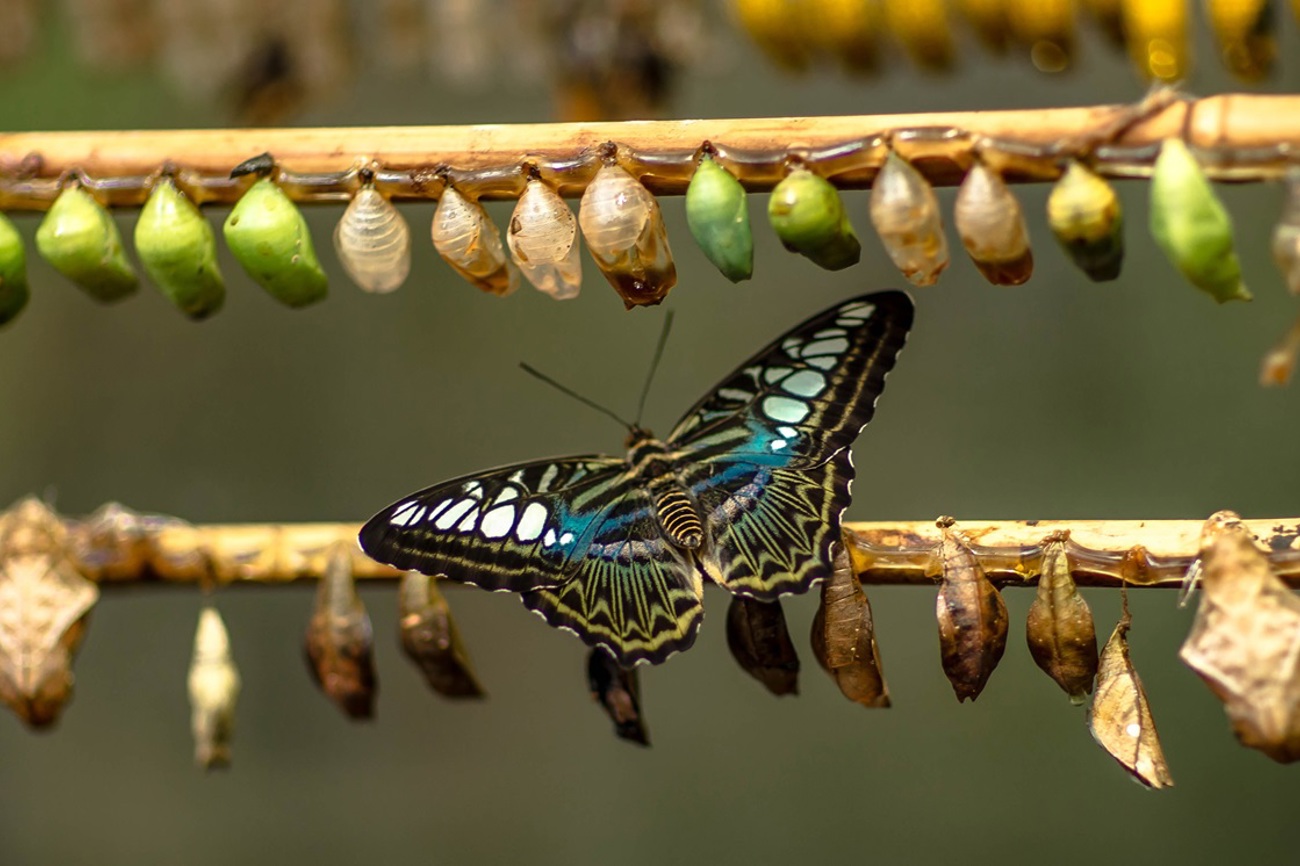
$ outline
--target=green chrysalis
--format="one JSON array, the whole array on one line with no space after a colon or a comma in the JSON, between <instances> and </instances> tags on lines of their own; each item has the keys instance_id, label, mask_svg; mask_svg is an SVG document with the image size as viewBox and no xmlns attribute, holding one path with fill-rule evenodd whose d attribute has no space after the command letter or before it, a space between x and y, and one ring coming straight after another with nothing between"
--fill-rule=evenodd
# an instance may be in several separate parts
<instances>
[{"instance_id":1,"label":"green chrysalis","mask_svg":"<svg viewBox=\"0 0 1300 866\"><path fill-rule=\"evenodd\" d=\"M0 213L0 325L6 324L14 319L25 307L29 298L29 292L26 275L26 260L23 242L16 228L8 218Z\"/></svg>"},{"instance_id":2,"label":"green chrysalis","mask_svg":"<svg viewBox=\"0 0 1300 866\"><path fill-rule=\"evenodd\" d=\"M137 289L138 279L125 254L118 229L110 214L87 192L79 186L73 185L63 190L49 210L36 233L37 250L59 272L101 302L112 302L125 298Z\"/></svg>"},{"instance_id":3,"label":"green chrysalis","mask_svg":"<svg viewBox=\"0 0 1300 866\"><path fill-rule=\"evenodd\" d=\"M686 213L689 228L697 243L708 259L733 283L751 279L753 264L753 242L745 191L738 180L706 153L702 158L688 186L685 197Z\"/></svg>"},{"instance_id":4,"label":"green chrysalis","mask_svg":"<svg viewBox=\"0 0 1300 866\"><path fill-rule=\"evenodd\" d=\"M196 206L178 189L170 178L164 176L157 184L143 208L135 230L136 251L150 278L186 315L194 319L205 318L220 309L225 299L224 283L215 260L216 244L213 230Z\"/></svg>"},{"instance_id":5,"label":"green chrysalis","mask_svg":"<svg viewBox=\"0 0 1300 866\"><path fill-rule=\"evenodd\" d=\"M1197 160L1180 139L1165 139L1156 161L1151 182L1150 231L1173 265L1194 285L1209 294L1220 304L1231 300L1250 300L1252 296L1243 283L1238 259L1234 246L1231 219L1215 195Z\"/></svg>"},{"instance_id":6,"label":"green chrysalis","mask_svg":"<svg viewBox=\"0 0 1300 866\"><path fill-rule=\"evenodd\" d=\"M860 245L837 190L830 182L805 168L795 168L773 189L768 209L769 220L784 246L791 251L801 254L827 270L839 270L857 263L860 257Z\"/></svg>"},{"instance_id":7,"label":"green chrysalis","mask_svg":"<svg viewBox=\"0 0 1300 866\"><path fill-rule=\"evenodd\" d=\"M290 307L302 307L324 299L327 293L327 279L317 260L305 219L287 195L268 177L259 179L241 198L223 225L224 237L232 253L251 278L278 300Z\"/></svg>"}]
</instances>

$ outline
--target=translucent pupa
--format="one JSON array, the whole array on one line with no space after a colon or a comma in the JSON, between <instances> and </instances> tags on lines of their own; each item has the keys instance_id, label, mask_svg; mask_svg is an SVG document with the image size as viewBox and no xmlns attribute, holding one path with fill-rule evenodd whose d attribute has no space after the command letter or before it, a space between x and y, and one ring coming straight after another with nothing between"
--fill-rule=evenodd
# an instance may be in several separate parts
<instances>
[{"instance_id":1,"label":"translucent pupa","mask_svg":"<svg viewBox=\"0 0 1300 866\"><path fill-rule=\"evenodd\" d=\"M1033 270L1033 257L1022 211L1018 201L997 172L977 162L969 171L957 194L954 206L954 223L965 248L975 265L989 282L995 285L1020 285L1028 280Z\"/></svg>"},{"instance_id":2,"label":"translucent pupa","mask_svg":"<svg viewBox=\"0 0 1300 866\"><path fill-rule=\"evenodd\" d=\"M481 204L468 198L449 184L443 192L433 218L431 234L434 245L443 259L464 278L482 291L499 296L509 295L518 288L518 272L508 261L499 231Z\"/></svg>"},{"instance_id":3,"label":"translucent pupa","mask_svg":"<svg viewBox=\"0 0 1300 866\"><path fill-rule=\"evenodd\" d=\"M626 308L660 304L676 283L677 276L660 208L654 196L635 178L619 165L607 161L597 173L585 191L580 203L579 222L589 250L605 277L623 299Z\"/></svg>"},{"instance_id":4,"label":"translucent pupa","mask_svg":"<svg viewBox=\"0 0 1300 866\"><path fill-rule=\"evenodd\" d=\"M410 229L405 219L390 201L367 182L358 190L335 228L334 243L338 257L349 277L364 291L372 293L388 293L400 287L409 275L411 264Z\"/></svg>"},{"instance_id":5,"label":"translucent pupa","mask_svg":"<svg viewBox=\"0 0 1300 866\"><path fill-rule=\"evenodd\" d=\"M1271 241L1271 250L1274 260L1282 274L1289 290L1294 295L1300 295L1300 166L1291 166L1286 176L1286 198L1280 219L1274 230Z\"/></svg>"},{"instance_id":6,"label":"translucent pupa","mask_svg":"<svg viewBox=\"0 0 1300 866\"><path fill-rule=\"evenodd\" d=\"M578 229L577 220L570 208L554 190L540 179L530 177L511 216L507 233L507 243L513 259L527 280L539 290L557 300L573 299L579 295L581 284L581 265L577 240Z\"/></svg>"},{"instance_id":7,"label":"translucent pupa","mask_svg":"<svg viewBox=\"0 0 1300 866\"><path fill-rule=\"evenodd\" d=\"M908 280L918 286L933 285L950 260L937 199L929 182L914 168L892 150L872 186L870 201L871 220L890 258Z\"/></svg>"},{"instance_id":8,"label":"translucent pupa","mask_svg":"<svg viewBox=\"0 0 1300 866\"><path fill-rule=\"evenodd\" d=\"M202 609L196 631L192 658L187 680L191 711L191 728L195 743L195 761L205 770L230 764L235 709L241 683L231 652L229 636L222 618L216 608L209 605Z\"/></svg>"}]
</instances>

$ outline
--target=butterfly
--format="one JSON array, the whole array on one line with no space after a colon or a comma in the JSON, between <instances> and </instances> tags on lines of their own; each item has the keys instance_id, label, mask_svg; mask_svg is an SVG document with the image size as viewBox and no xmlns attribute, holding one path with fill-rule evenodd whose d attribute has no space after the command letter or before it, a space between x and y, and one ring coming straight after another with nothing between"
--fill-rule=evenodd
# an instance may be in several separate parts
<instances>
[{"instance_id":1,"label":"butterfly","mask_svg":"<svg viewBox=\"0 0 1300 866\"><path fill-rule=\"evenodd\" d=\"M913 320L913 303L903 291L884 291L847 300L799 324L744 363L690 409L664 441L631 424L625 458L592 455L525 462L454 479L406 496L369 519L359 534L361 548L380 562L494 590L521 593L523 603L553 626L574 632L587 644L604 649L623 667L660 662L693 644L703 617L703 587L706 579L734 593L765 601L803 592L830 575L854 475L850 446L868 421Z\"/></svg>"}]
</instances>

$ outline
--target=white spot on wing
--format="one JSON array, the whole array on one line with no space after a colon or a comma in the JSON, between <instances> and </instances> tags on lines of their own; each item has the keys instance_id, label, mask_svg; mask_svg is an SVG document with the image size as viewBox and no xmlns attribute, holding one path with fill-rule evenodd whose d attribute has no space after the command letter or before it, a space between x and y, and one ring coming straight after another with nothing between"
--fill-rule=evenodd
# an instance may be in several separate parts
<instances>
[{"instance_id":1,"label":"white spot on wing","mask_svg":"<svg viewBox=\"0 0 1300 866\"><path fill-rule=\"evenodd\" d=\"M516 527L516 538L522 542L528 542L537 539L542 533L548 513L546 507L537 502L533 502L525 507Z\"/></svg>"},{"instance_id":2,"label":"white spot on wing","mask_svg":"<svg viewBox=\"0 0 1300 866\"><path fill-rule=\"evenodd\" d=\"M476 501L469 499L454 500L453 505L444 512L434 521L434 525L440 530L448 530L477 505Z\"/></svg>"},{"instance_id":3,"label":"white spot on wing","mask_svg":"<svg viewBox=\"0 0 1300 866\"><path fill-rule=\"evenodd\" d=\"M838 328L829 328L818 332L812 336L814 340L819 340L842 337L846 337L847 333L844 329Z\"/></svg>"},{"instance_id":4,"label":"white spot on wing","mask_svg":"<svg viewBox=\"0 0 1300 866\"><path fill-rule=\"evenodd\" d=\"M822 374L813 370L802 370L795 373L781 383L781 387L786 391L807 398L817 397L826 387L826 379Z\"/></svg>"},{"instance_id":5,"label":"white spot on wing","mask_svg":"<svg viewBox=\"0 0 1300 866\"><path fill-rule=\"evenodd\" d=\"M543 538L545 548L546 547L550 547L554 545L558 539L554 529L547 529Z\"/></svg>"},{"instance_id":6,"label":"white spot on wing","mask_svg":"<svg viewBox=\"0 0 1300 866\"><path fill-rule=\"evenodd\" d=\"M730 388L722 388L717 392L720 397L727 400L738 402L747 402L752 395L748 392L742 390Z\"/></svg>"},{"instance_id":7,"label":"white spot on wing","mask_svg":"<svg viewBox=\"0 0 1300 866\"><path fill-rule=\"evenodd\" d=\"M418 500L406 503L391 515L390 520L390 525L407 526L415 522L414 513L421 508Z\"/></svg>"},{"instance_id":8,"label":"white spot on wing","mask_svg":"<svg viewBox=\"0 0 1300 866\"><path fill-rule=\"evenodd\" d=\"M494 505L508 502L516 499L520 496L518 488L514 487L506 487L496 496L492 502Z\"/></svg>"},{"instance_id":9,"label":"white spot on wing","mask_svg":"<svg viewBox=\"0 0 1300 866\"><path fill-rule=\"evenodd\" d=\"M806 359L806 363L810 366L829 371L835 367L837 363L837 357L828 355Z\"/></svg>"},{"instance_id":10,"label":"white spot on wing","mask_svg":"<svg viewBox=\"0 0 1300 866\"><path fill-rule=\"evenodd\" d=\"M777 432L780 436L788 438L793 438L797 436L798 432L796 428L788 426L782 426L777 428Z\"/></svg>"},{"instance_id":11,"label":"white spot on wing","mask_svg":"<svg viewBox=\"0 0 1300 866\"><path fill-rule=\"evenodd\" d=\"M792 371L792 368L779 366L769 368L763 372L763 379L766 384L773 384L790 374Z\"/></svg>"},{"instance_id":12,"label":"white spot on wing","mask_svg":"<svg viewBox=\"0 0 1300 866\"><path fill-rule=\"evenodd\" d=\"M548 490L558 474L558 468L556 464L551 464L545 470L537 488L542 491Z\"/></svg>"},{"instance_id":13,"label":"white spot on wing","mask_svg":"<svg viewBox=\"0 0 1300 866\"><path fill-rule=\"evenodd\" d=\"M480 531L486 538L501 538L508 534L513 527L515 518L515 507L510 505L495 507L483 514L480 524Z\"/></svg>"},{"instance_id":14,"label":"white spot on wing","mask_svg":"<svg viewBox=\"0 0 1300 866\"><path fill-rule=\"evenodd\" d=\"M769 448L774 452L778 452L784 449L788 443L783 439L773 440Z\"/></svg>"},{"instance_id":15,"label":"white spot on wing","mask_svg":"<svg viewBox=\"0 0 1300 866\"><path fill-rule=\"evenodd\" d=\"M768 396L762 402L763 412L774 421L784 423L798 423L806 417L809 411L809 407L800 401L784 397L774 396Z\"/></svg>"},{"instance_id":16,"label":"white spot on wing","mask_svg":"<svg viewBox=\"0 0 1300 866\"><path fill-rule=\"evenodd\" d=\"M809 343L802 349L800 356L806 359L813 357L827 355L842 355L848 348L849 344L846 338L835 338L833 339L819 340Z\"/></svg>"}]
</instances>

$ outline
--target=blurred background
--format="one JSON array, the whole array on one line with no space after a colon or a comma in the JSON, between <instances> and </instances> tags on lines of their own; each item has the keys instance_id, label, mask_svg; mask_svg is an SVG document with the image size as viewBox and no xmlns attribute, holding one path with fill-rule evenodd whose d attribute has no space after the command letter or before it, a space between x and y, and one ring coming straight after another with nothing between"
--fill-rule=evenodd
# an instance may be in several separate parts
<instances>
[{"instance_id":1,"label":"blurred background","mask_svg":"<svg viewBox=\"0 0 1300 866\"><path fill-rule=\"evenodd\" d=\"M977 703L958 705L939 667L931 589L870 589L894 708L870 712L843 700L806 651L812 596L785 603L805 669L799 698L774 699L731 662L721 628L726 595L710 588L705 625L693 650L641 675L651 750L619 741L586 690L583 644L542 624L511 597L455 588L448 595L490 700L461 706L436 698L397 649L394 584L362 589L375 626L381 692L375 721L351 724L309 682L300 644L314 595L308 586L218 592L243 679L232 770L207 774L193 767L185 680L200 597L196 588L109 589L93 613L72 703L53 734L31 734L9 713L0 714L0 863L577 863L919 861L1095 863L1102 859L1194 863L1292 857L1298 774L1236 744L1217 701L1175 655L1193 615L1168 592L1132 592L1132 644L1177 786L1161 794L1143 791L1090 739L1084 716L1029 660L1021 625L1033 592L1006 590L1013 625L1005 659ZM766 195L751 200L757 246L755 279L730 285L690 241L681 198L662 199L681 281L663 307L627 311L588 261L583 295L560 304L526 286L504 301L472 289L436 256L426 235L433 205L402 206L417 242L411 279L392 296L366 296L345 280L328 243L341 206L307 211L332 287L326 303L291 312L254 286L222 251L230 298L214 320L194 325L149 287L124 304L101 308L31 255L32 304L0 338L0 499L38 493L73 515L110 500L199 522L361 520L407 491L479 468L553 454L620 450L622 430L518 371L523 359L620 412L632 411L666 308L679 315L645 418L660 433L733 366L794 322L849 295L903 284L869 229L865 191L844 194L865 246L861 265L832 274L782 250L763 220ZM671 2L623 37L613 4L580 4L594 25L560 3L264 3L242 19L254 37L208 25L196 35L175 24L198 2L6 2L0 128L7 130L528 122L591 116L722 117L1044 107L1135 101L1147 85L1100 28L1081 21L1065 56L1014 43L1000 56L953 22L947 73L884 38L870 76L816 56L780 64L723 4ZM1300 394L1257 385L1259 359L1297 314L1267 252L1282 190L1265 184L1223 188L1254 303L1218 306L1175 274L1147 236L1146 183L1122 183L1129 253L1119 281L1092 285L1057 249L1043 221L1047 185L1019 187L1036 253L1035 277L1022 288L989 287L959 248L938 287L916 290L917 324L872 424L859 440L853 519L1000 518L1203 518L1224 507L1254 518L1298 514ZM1259 82L1233 78L1196 2L1184 86L1197 93L1298 90L1300 33L1284 4L1275 4L1279 61ZM1117 593L1088 591L1103 641L1120 613ZM421 13L402 27L388 20L401 7ZM29 242L39 217L14 215ZM487 207L503 221L510 202Z\"/></svg>"}]
</instances>

